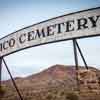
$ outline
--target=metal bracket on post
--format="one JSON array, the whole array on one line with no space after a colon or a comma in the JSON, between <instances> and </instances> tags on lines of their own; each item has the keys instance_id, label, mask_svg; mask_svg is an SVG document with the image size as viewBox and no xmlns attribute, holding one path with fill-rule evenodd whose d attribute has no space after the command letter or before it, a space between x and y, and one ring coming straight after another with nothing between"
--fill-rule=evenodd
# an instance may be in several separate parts
<instances>
[{"instance_id":1,"label":"metal bracket on post","mask_svg":"<svg viewBox=\"0 0 100 100\"><path fill-rule=\"evenodd\" d=\"M19 90L15 82L15 80L14 80L8 67L5 60L4 59L3 57L2 60L3 61L8 72L11 78L13 84L20 98L20 100L24 100L23 99L20 92L19 91Z\"/></svg>"}]
</instances>

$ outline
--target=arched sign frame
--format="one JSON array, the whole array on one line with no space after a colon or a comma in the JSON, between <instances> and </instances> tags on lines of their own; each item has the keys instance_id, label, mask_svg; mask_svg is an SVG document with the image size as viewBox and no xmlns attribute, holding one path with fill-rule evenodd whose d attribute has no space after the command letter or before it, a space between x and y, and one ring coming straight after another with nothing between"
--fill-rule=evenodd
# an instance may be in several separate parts
<instances>
[{"instance_id":1,"label":"arched sign frame","mask_svg":"<svg viewBox=\"0 0 100 100\"><path fill-rule=\"evenodd\" d=\"M4 56L3 57L19 51L28 48L38 46L51 43L58 42L62 41L71 40L75 38L78 39L83 38L96 36L100 36L100 7L96 7L98 8L94 8L86 10L76 12L65 15L60 16L37 23L27 27L23 28L8 35L0 39L0 57Z\"/></svg>"}]
</instances>

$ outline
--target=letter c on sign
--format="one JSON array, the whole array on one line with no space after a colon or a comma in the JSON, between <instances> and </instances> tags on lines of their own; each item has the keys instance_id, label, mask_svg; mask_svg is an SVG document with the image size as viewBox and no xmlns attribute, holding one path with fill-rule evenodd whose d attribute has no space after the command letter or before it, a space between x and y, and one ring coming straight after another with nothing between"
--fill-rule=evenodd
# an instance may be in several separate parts
<instances>
[{"instance_id":1,"label":"letter c on sign","mask_svg":"<svg viewBox=\"0 0 100 100\"><path fill-rule=\"evenodd\" d=\"M20 38L19 36L19 41L21 44L25 42L26 40L26 34L21 34Z\"/></svg>"}]
</instances>

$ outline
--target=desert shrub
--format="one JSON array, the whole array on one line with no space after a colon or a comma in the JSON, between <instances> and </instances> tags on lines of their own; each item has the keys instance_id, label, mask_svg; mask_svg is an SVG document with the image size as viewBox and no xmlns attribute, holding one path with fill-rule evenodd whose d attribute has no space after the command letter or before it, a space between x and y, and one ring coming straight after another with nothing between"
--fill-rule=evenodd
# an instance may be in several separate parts
<instances>
[{"instance_id":1,"label":"desert shrub","mask_svg":"<svg viewBox=\"0 0 100 100\"><path fill-rule=\"evenodd\" d=\"M74 92L69 92L68 94L67 92L66 99L67 100L78 100L78 95Z\"/></svg>"},{"instance_id":2,"label":"desert shrub","mask_svg":"<svg viewBox=\"0 0 100 100\"><path fill-rule=\"evenodd\" d=\"M6 90L7 89L3 86L0 86L0 97L3 96Z\"/></svg>"},{"instance_id":3,"label":"desert shrub","mask_svg":"<svg viewBox=\"0 0 100 100\"><path fill-rule=\"evenodd\" d=\"M52 100L53 96L49 94L50 95L47 95L46 99L48 100Z\"/></svg>"}]
</instances>

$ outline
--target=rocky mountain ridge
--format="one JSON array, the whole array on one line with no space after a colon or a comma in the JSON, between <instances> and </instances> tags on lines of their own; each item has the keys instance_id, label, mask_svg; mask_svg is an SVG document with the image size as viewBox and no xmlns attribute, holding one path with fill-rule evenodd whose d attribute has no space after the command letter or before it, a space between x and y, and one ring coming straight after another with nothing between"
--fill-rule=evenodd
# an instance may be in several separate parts
<instances>
[{"instance_id":1,"label":"rocky mountain ridge","mask_svg":"<svg viewBox=\"0 0 100 100\"><path fill-rule=\"evenodd\" d=\"M23 78L17 77L19 78L15 78L15 81L18 87L20 92L25 100L47 100L46 98L48 94L48 93L52 93L50 91L54 92L54 91L58 92L56 93L57 95L62 91L75 91L76 87L77 89L76 73L75 66L58 65L54 65L43 71L34 75L31 75L27 77ZM16 92L15 88L14 88L12 83L11 80L6 80L8 81L3 81L2 83L5 88L5 93L2 97L2 100L19 100L19 98ZM91 67L88 68L92 70L96 73L96 74L99 80L100 76L100 71L98 69ZM80 67L81 70L85 68L84 67ZM68 100L66 99L59 99L62 100ZM96 99L94 100L98 100L100 99ZM40 97L40 99L38 98ZM88 100L87 98L86 100ZM39 97L38 96L39 94Z\"/></svg>"}]
</instances>

